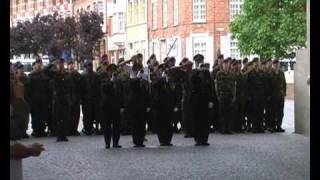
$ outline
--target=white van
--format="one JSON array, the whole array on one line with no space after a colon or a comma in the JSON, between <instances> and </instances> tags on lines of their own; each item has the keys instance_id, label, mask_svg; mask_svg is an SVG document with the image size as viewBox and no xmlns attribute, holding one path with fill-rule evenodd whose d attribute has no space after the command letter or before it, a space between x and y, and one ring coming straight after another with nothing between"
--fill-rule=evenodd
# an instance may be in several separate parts
<instances>
[{"instance_id":1,"label":"white van","mask_svg":"<svg viewBox=\"0 0 320 180\"><path fill-rule=\"evenodd\" d=\"M10 62L13 64L20 61L23 64L24 68L24 72L28 75L32 70L32 63L35 62L35 59L29 58L18 58L14 59L10 59ZM45 55L42 60L43 66L45 66L49 64L49 60Z\"/></svg>"}]
</instances>

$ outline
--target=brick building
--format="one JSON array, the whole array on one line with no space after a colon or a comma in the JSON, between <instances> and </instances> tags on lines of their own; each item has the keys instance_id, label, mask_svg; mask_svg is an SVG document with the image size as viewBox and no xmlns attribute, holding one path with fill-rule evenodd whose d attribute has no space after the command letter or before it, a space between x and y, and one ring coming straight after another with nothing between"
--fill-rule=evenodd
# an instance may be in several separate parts
<instances>
[{"instance_id":1,"label":"brick building","mask_svg":"<svg viewBox=\"0 0 320 180\"><path fill-rule=\"evenodd\" d=\"M216 57L219 49L220 49L220 36L227 35L229 20L229 0L148 0L148 25L149 47L149 55L155 53L160 62L165 58L170 48L173 47L170 52L169 56L175 56L178 62L184 57L192 58L195 54L199 53L205 55L205 61L210 63L212 66L214 57Z\"/></svg>"},{"instance_id":2,"label":"brick building","mask_svg":"<svg viewBox=\"0 0 320 180\"><path fill-rule=\"evenodd\" d=\"M18 21L24 21L28 20L31 21L37 14L44 15L52 14L55 12L57 12L63 17L72 15L72 1L70 0L10 0L10 26L15 26Z\"/></svg>"}]
</instances>

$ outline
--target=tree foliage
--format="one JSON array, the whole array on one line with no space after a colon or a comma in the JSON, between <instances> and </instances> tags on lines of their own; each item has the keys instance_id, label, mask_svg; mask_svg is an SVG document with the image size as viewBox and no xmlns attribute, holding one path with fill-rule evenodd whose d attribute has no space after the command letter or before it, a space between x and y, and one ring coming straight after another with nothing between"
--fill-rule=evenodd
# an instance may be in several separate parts
<instances>
[{"instance_id":1,"label":"tree foliage","mask_svg":"<svg viewBox=\"0 0 320 180\"><path fill-rule=\"evenodd\" d=\"M51 15L43 16L38 15L34 17L32 21L19 22L16 26L10 28L10 55L32 54L36 55L40 54L50 54L55 58L61 57L62 51L72 51L79 55L79 60L88 59L92 59L93 55L93 51L100 47L98 45L99 40L103 35L101 25L103 21L102 17L95 12L83 12L78 20L74 17L61 18L57 13Z\"/></svg>"},{"instance_id":2,"label":"tree foliage","mask_svg":"<svg viewBox=\"0 0 320 180\"><path fill-rule=\"evenodd\" d=\"M238 40L238 44L241 54L245 55L256 54L263 58L294 58L296 50L306 46L306 0L245 0L243 6L242 13L235 18L229 26L234 38Z\"/></svg>"}]
</instances>

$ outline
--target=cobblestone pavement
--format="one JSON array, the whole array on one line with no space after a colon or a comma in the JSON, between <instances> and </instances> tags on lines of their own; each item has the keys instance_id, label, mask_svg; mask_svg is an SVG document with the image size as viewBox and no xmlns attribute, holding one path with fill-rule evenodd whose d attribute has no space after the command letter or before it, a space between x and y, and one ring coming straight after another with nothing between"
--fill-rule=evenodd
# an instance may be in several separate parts
<instances>
[{"instance_id":1,"label":"cobblestone pavement","mask_svg":"<svg viewBox=\"0 0 320 180\"><path fill-rule=\"evenodd\" d=\"M24 179L29 180L102 180L110 179L125 180L143 180L154 179L158 180L169 179L197 179L201 180L210 179L243 179L247 180L264 179L276 180L281 179L295 180L310 179L310 139L306 137L293 133L293 102L287 101L285 109L284 128L286 128L286 133L262 134L253 134L249 133L232 135L210 134L209 143L212 145L208 147L195 147L193 139L188 138L184 138L182 134L175 134L173 138L174 147L159 147L156 135L147 134L146 148L138 149L132 147L132 140L131 136L121 136L120 143L124 147L121 149L104 149L104 143L103 136L89 136L69 137L69 142L56 143L54 138L32 138L21 141L27 144L35 142L44 143L47 150L39 157L34 157L23 160L23 171Z\"/></svg>"}]
</instances>

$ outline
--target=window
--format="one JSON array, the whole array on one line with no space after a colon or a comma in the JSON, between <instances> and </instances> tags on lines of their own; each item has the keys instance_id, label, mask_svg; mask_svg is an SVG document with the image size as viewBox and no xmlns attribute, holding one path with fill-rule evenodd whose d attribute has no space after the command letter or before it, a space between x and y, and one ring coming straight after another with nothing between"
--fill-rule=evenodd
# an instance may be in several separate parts
<instances>
[{"instance_id":1,"label":"window","mask_svg":"<svg viewBox=\"0 0 320 180\"><path fill-rule=\"evenodd\" d=\"M241 11L243 4L243 0L231 0L230 3L230 20L232 21L237 15L241 13Z\"/></svg>"},{"instance_id":2,"label":"window","mask_svg":"<svg viewBox=\"0 0 320 180\"><path fill-rule=\"evenodd\" d=\"M197 55L195 54L200 54L204 56L206 59L206 40L208 40L204 37L193 37L193 56Z\"/></svg>"},{"instance_id":3,"label":"window","mask_svg":"<svg viewBox=\"0 0 320 180\"><path fill-rule=\"evenodd\" d=\"M93 4L93 8L95 12L99 12L98 11L97 3L95 1Z\"/></svg>"},{"instance_id":4,"label":"window","mask_svg":"<svg viewBox=\"0 0 320 180\"><path fill-rule=\"evenodd\" d=\"M139 9L140 17L140 22L144 22L145 20L145 0L140 0L139 4L140 2L139 6L140 10Z\"/></svg>"},{"instance_id":5,"label":"window","mask_svg":"<svg viewBox=\"0 0 320 180\"><path fill-rule=\"evenodd\" d=\"M127 20L129 22L127 22L129 26L132 22L132 2L129 0L128 5L128 12L127 17L128 15Z\"/></svg>"},{"instance_id":6,"label":"window","mask_svg":"<svg viewBox=\"0 0 320 180\"><path fill-rule=\"evenodd\" d=\"M179 0L174 0L173 5L174 14L173 15L173 19L174 25L178 25L179 15Z\"/></svg>"},{"instance_id":7,"label":"window","mask_svg":"<svg viewBox=\"0 0 320 180\"><path fill-rule=\"evenodd\" d=\"M152 29L156 29L157 27L157 2L153 2L152 5Z\"/></svg>"},{"instance_id":8,"label":"window","mask_svg":"<svg viewBox=\"0 0 320 180\"><path fill-rule=\"evenodd\" d=\"M193 0L193 22L206 22L206 0Z\"/></svg>"},{"instance_id":9,"label":"window","mask_svg":"<svg viewBox=\"0 0 320 180\"><path fill-rule=\"evenodd\" d=\"M133 17L134 24L137 24L139 21L139 5L138 0L134 0L134 7L133 5L134 11L134 15L133 13L134 19Z\"/></svg>"},{"instance_id":10,"label":"window","mask_svg":"<svg viewBox=\"0 0 320 180\"><path fill-rule=\"evenodd\" d=\"M163 12L163 27L167 27L168 19L167 15L168 13L168 0L163 0L163 5L162 3L163 10L162 8Z\"/></svg>"},{"instance_id":11,"label":"window","mask_svg":"<svg viewBox=\"0 0 320 180\"><path fill-rule=\"evenodd\" d=\"M103 2L102 1L98 1L97 6L97 8L99 12L103 12Z\"/></svg>"},{"instance_id":12,"label":"window","mask_svg":"<svg viewBox=\"0 0 320 180\"><path fill-rule=\"evenodd\" d=\"M167 49L166 44L166 40L161 40L160 43L161 57L160 58L162 59L160 59L162 63L162 61L166 56L166 52L167 54L166 49Z\"/></svg>"},{"instance_id":13,"label":"window","mask_svg":"<svg viewBox=\"0 0 320 180\"><path fill-rule=\"evenodd\" d=\"M115 0L113 0L113 4L116 4L118 2Z\"/></svg>"},{"instance_id":14,"label":"window","mask_svg":"<svg viewBox=\"0 0 320 180\"><path fill-rule=\"evenodd\" d=\"M241 57L240 50L238 48L238 43L237 39L233 39L231 36L230 41L230 57L233 58L240 59Z\"/></svg>"},{"instance_id":15,"label":"window","mask_svg":"<svg viewBox=\"0 0 320 180\"><path fill-rule=\"evenodd\" d=\"M120 32L124 32L125 30L125 19L124 14L125 13L121 12L119 14L119 30Z\"/></svg>"}]
</instances>

